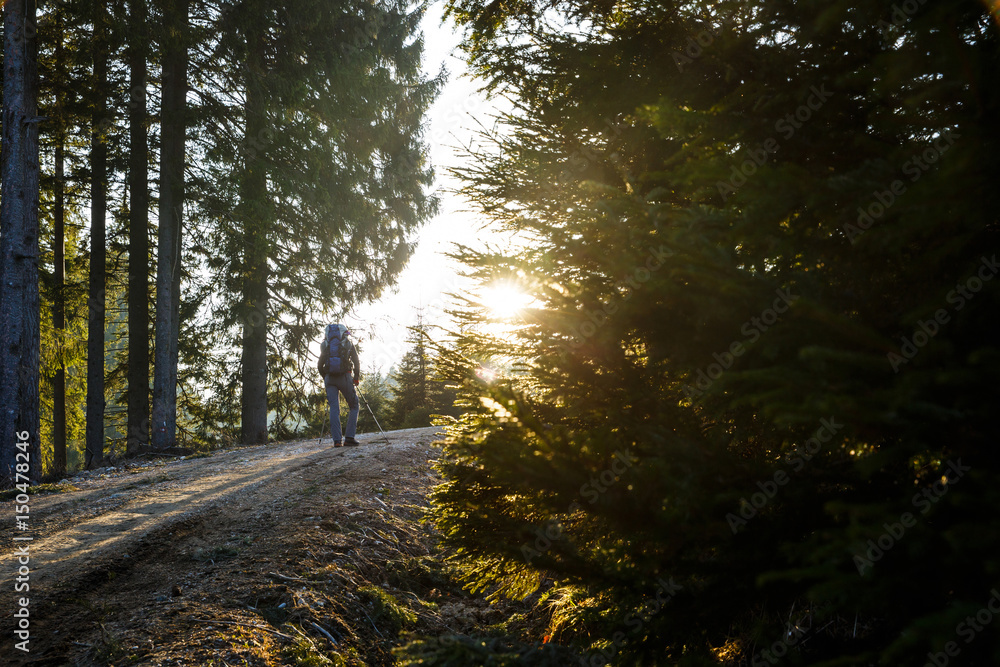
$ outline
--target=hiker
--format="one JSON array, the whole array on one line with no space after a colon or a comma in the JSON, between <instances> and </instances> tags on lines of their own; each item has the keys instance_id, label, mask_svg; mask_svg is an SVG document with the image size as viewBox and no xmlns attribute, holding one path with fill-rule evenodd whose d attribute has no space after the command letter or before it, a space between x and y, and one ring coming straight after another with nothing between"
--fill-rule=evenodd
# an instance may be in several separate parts
<instances>
[{"instance_id":1,"label":"hiker","mask_svg":"<svg viewBox=\"0 0 1000 667\"><path fill-rule=\"evenodd\" d=\"M330 412L331 431L335 447L348 446L355 446L359 444L355 438L359 409L359 402L356 387L360 380L360 362L356 348L349 338L349 330L343 324L329 324L326 329L326 333L322 342L318 366L318 370L324 377ZM349 412L345 436L342 442L340 411L340 396L341 392L348 403Z\"/></svg>"}]
</instances>

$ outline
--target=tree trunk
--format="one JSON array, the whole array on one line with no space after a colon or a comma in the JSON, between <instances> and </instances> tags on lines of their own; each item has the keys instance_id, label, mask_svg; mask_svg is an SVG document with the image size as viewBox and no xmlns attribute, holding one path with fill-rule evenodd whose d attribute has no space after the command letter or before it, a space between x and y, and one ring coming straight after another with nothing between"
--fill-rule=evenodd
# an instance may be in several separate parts
<instances>
[{"instance_id":1,"label":"tree trunk","mask_svg":"<svg viewBox=\"0 0 1000 667\"><path fill-rule=\"evenodd\" d=\"M66 440L66 372L63 354L65 331L65 153L63 128L59 126L54 160L55 164L54 229L53 242L54 266L53 315L54 336L58 350L58 365L53 380L53 474L62 475L66 470L67 461ZM61 94L57 93L57 113L61 124ZM61 55L57 46L57 60Z\"/></svg>"},{"instance_id":2,"label":"tree trunk","mask_svg":"<svg viewBox=\"0 0 1000 667\"><path fill-rule=\"evenodd\" d=\"M146 73L147 45L146 0L129 0L130 36L129 63L131 84L129 108L130 142L129 171L129 195L131 204L129 212L128 344L128 420L127 453L149 444L149 423L150 413L149 390L149 332L148 281L149 256L148 219L149 198L148 193L148 161Z\"/></svg>"},{"instance_id":3,"label":"tree trunk","mask_svg":"<svg viewBox=\"0 0 1000 667\"><path fill-rule=\"evenodd\" d=\"M155 357L152 420L152 445L158 449L176 445L176 395L179 327L179 296L184 187L187 69L188 60L187 45L188 0L165 0L164 5L164 41L161 116L161 154L157 277L156 288Z\"/></svg>"},{"instance_id":4,"label":"tree trunk","mask_svg":"<svg viewBox=\"0 0 1000 667\"><path fill-rule=\"evenodd\" d=\"M243 267L243 301L241 311L243 325L242 356L241 440L246 444L267 443L267 323L268 301L268 229L269 221L264 160L255 150L251 150L251 140L262 135L266 128L266 101L262 87L264 72L264 36L261 31L262 22L250 23L247 35L248 59L245 77L246 86L244 171L240 196L244 228Z\"/></svg>"},{"instance_id":5,"label":"tree trunk","mask_svg":"<svg viewBox=\"0 0 1000 667\"><path fill-rule=\"evenodd\" d=\"M91 165L91 243L89 275L87 383L86 416L86 441L85 466L89 469L101 464L104 457L104 423L105 401L104 391L105 369L105 315L107 168L107 133L111 127L107 117L107 7L99 0L94 3L94 37L91 45L94 71L92 128L90 161Z\"/></svg>"},{"instance_id":6,"label":"tree trunk","mask_svg":"<svg viewBox=\"0 0 1000 667\"><path fill-rule=\"evenodd\" d=\"M39 235L38 222L39 180L37 94L37 50L34 0L3 4L4 34L2 141L0 149L0 302L0 488L26 482L37 483L41 476L39 413L39 286L38 279Z\"/></svg>"}]
</instances>

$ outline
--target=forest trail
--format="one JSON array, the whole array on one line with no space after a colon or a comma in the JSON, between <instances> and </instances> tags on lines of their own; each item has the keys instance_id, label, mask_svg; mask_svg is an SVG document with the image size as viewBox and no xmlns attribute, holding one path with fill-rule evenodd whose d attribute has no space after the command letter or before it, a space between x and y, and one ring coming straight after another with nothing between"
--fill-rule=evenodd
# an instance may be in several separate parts
<instances>
[{"instance_id":1,"label":"forest trail","mask_svg":"<svg viewBox=\"0 0 1000 667\"><path fill-rule=\"evenodd\" d=\"M363 649L366 664L390 664L388 631L363 608L367 621L352 618L352 600L370 581L384 587L391 579L428 580L423 592L449 597L447 582L418 561L428 554L427 529L417 521L427 493L437 481L429 463L437 454L432 444L440 434L434 427L390 432L387 441L380 434L359 436L361 447L333 449L330 439L298 441L219 452L211 457L159 462L81 474L66 480L78 490L31 497L30 654L12 648L14 604L3 605L4 655L13 657L9 664L58 665L123 665L294 664L289 639L331 651L361 644L370 630L387 639L379 649ZM447 607L421 619L454 631L483 620L460 602L448 619ZM17 569L13 528L6 531L0 560L9 592ZM302 628L323 627L328 633L305 639L288 637L287 616L296 614ZM388 567L401 558L408 563L401 569Z\"/></svg>"}]
</instances>

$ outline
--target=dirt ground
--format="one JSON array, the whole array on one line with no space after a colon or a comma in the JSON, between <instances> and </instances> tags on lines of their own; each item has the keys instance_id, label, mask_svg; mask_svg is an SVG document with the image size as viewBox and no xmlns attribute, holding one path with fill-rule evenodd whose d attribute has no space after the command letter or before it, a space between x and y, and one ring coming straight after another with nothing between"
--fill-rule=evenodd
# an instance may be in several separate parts
<instances>
[{"instance_id":1,"label":"dirt ground","mask_svg":"<svg viewBox=\"0 0 1000 667\"><path fill-rule=\"evenodd\" d=\"M0 558L7 593L2 606L4 665L394 665L391 649L416 636L463 634L493 627L507 632L513 610L467 596L444 570L440 554L434 554L431 528L419 521L427 494L437 481L430 463L437 456L435 428L391 431L388 443L380 434L359 436L360 447L334 449L329 441L306 440L219 452L212 457L147 461L73 476L65 481L75 491L30 497L30 532L4 530ZM13 649L15 552L14 535L30 534L30 654ZM12 517L14 500L3 502Z\"/></svg>"}]
</instances>

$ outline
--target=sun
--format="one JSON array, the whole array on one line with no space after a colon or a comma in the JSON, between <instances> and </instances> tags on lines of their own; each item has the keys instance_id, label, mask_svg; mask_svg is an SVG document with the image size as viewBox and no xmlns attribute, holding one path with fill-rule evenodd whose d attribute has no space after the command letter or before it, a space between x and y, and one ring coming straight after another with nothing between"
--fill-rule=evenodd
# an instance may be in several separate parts
<instances>
[{"instance_id":1,"label":"sun","mask_svg":"<svg viewBox=\"0 0 1000 667\"><path fill-rule=\"evenodd\" d=\"M523 310L537 302L531 295L527 294L514 284L505 282L492 284L480 291L479 303L489 310L497 319L508 320L517 316Z\"/></svg>"}]
</instances>

